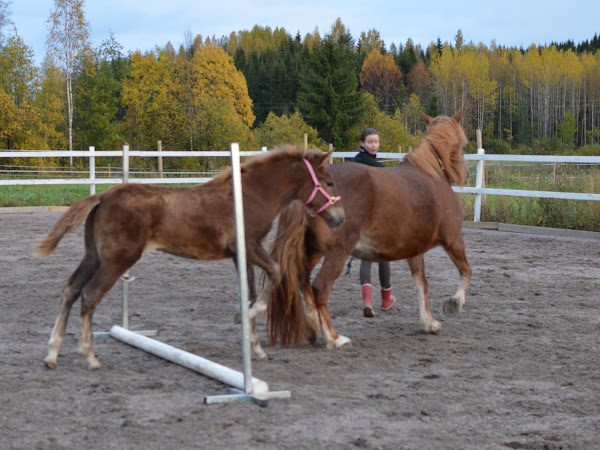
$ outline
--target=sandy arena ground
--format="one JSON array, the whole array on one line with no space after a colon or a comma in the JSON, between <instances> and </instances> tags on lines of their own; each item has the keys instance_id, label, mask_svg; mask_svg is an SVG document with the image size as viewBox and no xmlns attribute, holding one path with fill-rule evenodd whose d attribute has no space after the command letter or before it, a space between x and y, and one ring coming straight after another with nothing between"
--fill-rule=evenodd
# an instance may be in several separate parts
<instances>
[{"instance_id":1,"label":"sandy arena ground","mask_svg":"<svg viewBox=\"0 0 600 450\"><path fill-rule=\"evenodd\" d=\"M61 213L0 214L0 448L164 449L169 448L404 448L416 449L597 448L600 434L600 239L556 237L465 228L463 232L473 276L464 312L450 319L442 314L442 303L457 290L457 272L441 248L426 254L432 313L443 325L441 336L420 333L414 288L406 262L392 262L394 294L400 299L392 310L367 320L362 315L357 263L336 282L329 304L337 331L352 338L353 347L338 352L325 349L321 338L316 345L283 348L266 346L264 320L260 324L261 338L270 360L253 362L253 375L267 382L272 391L291 390L292 398L271 400L266 408L245 402L205 406L203 396L229 393L229 387L110 338L94 340L94 348L103 368L91 372L76 351L80 307L76 304L56 371L47 370L42 361L57 309L62 286L83 255L82 228L67 236L47 260L33 256L32 245L47 233ZM135 280L130 286L130 329L160 329L160 340L241 371L241 327L233 324L238 288L232 261L197 262L152 251L130 270ZM101 331L121 322L121 285L117 285L103 300L94 317L94 331Z\"/></svg>"}]
</instances>

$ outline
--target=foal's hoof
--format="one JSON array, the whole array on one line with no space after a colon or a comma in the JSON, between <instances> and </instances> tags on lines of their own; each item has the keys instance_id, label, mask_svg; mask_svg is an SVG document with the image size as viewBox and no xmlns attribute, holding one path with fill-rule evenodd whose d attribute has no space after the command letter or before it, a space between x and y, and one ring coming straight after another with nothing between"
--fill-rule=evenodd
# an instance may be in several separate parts
<instances>
[{"instance_id":1,"label":"foal's hoof","mask_svg":"<svg viewBox=\"0 0 600 450\"><path fill-rule=\"evenodd\" d=\"M94 357L89 357L91 358L86 358L86 359L88 363L88 369L92 370L96 370L100 368L101 367L101 363Z\"/></svg>"},{"instance_id":2,"label":"foal's hoof","mask_svg":"<svg viewBox=\"0 0 600 450\"><path fill-rule=\"evenodd\" d=\"M55 361L46 360L46 358L44 361L45 365L48 369L52 370L56 369L57 364L56 363Z\"/></svg>"},{"instance_id":3,"label":"foal's hoof","mask_svg":"<svg viewBox=\"0 0 600 450\"><path fill-rule=\"evenodd\" d=\"M448 316L454 316L459 313L461 308L457 299L455 298L450 298L450 299L446 301L443 307L443 309L444 313Z\"/></svg>"},{"instance_id":4,"label":"foal's hoof","mask_svg":"<svg viewBox=\"0 0 600 450\"><path fill-rule=\"evenodd\" d=\"M263 360L267 360L268 358L267 354L261 349L260 351L255 351L255 355L256 359L261 361Z\"/></svg>"}]
</instances>

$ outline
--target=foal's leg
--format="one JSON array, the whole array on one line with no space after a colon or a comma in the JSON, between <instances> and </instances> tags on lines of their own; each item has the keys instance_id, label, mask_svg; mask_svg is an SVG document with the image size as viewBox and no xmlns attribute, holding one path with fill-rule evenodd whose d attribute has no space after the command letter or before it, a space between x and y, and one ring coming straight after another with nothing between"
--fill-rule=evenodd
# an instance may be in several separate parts
<instances>
[{"instance_id":1,"label":"foal's leg","mask_svg":"<svg viewBox=\"0 0 600 450\"><path fill-rule=\"evenodd\" d=\"M260 344L256 327L256 319L265 315L268 307L266 297L272 284L277 281L280 274L280 267L278 263L272 259L259 242L250 242L247 246L248 260L250 264L256 265L263 269L267 275L267 280L259 298L251 307L248 314L251 331L251 346L258 359L266 359L267 356Z\"/></svg>"},{"instance_id":2,"label":"foal's leg","mask_svg":"<svg viewBox=\"0 0 600 450\"><path fill-rule=\"evenodd\" d=\"M86 360L90 369L98 369L101 365L95 356L92 349L92 321L93 313L103 297L113 286L118 280L139 258L139 256L134 260L117 260L116 258L107 261L103 260L99 268L87 285L84 288L82 294L81 319L79 343L79 352Z\"/></svg>"},{"instance_id":3,"label":"foal's leg","mask_svg":"<svg viewBox=\"0 0 600 450\"><path fill-rule=\"evenodd\" d=\"M351 341L348 337L338 334L333 326L328 307L328 301L331 290L335 281L341 274L348 256L347 252L330 252L324 259L323 264L312 285L321 328L326 344L327 348L340 348L351 345Z\"/></svg>"},{"instance_id":4,"label":"foal's leg","mask_svg":"<svg viewBox=\"0 0 600 450\"><path fill-rule=\"evenodd\" d=\"M415 283L418 297L418 303L420 319L425 332L432 333L438 332L441 328L441 324L433 318L428 305L428 284L425 273L424 258L422 254L421 255L408 259L409 266Z\"/></svg>"},{"instance_id":5,"label":"foal's leg","mask_svg":"<svg viewBox=\"0 0 600 450\"><path fill-rule=\"evenodd\" d=\"M249 292L249 303L250 307L254 305L257 299L256 282L254 266L251 264L247 264L247 277ZM234 316L234 324L241 324L241 312L240 305L238 305L238 308ZM236 258L233 258L236 266L237 271L237 262Z\"/></svg>"},{"instance_id":6,"label":"foal's leg","mask_svg":"<svg viewBox=\"0 0 600 450\"><path fill-rule=\"evenodd\" d=\"M249 290L249 305L251 306L255 303L257 299L256 281L255 272L255 267L251 264L247 264L247 270Z\"/></svg>"},{"instance_id":7,"label":"foal's leg","mask_svg":"<svg viewBox=\"0 0 600 450\"><path fill-rule=\"evenodd\" d=\"M67 320L72 307L81 294L82 289L95 273L99 266L98 258L96 252L87 252L77 269L68 280L62 292L59 313L57 317L48 343L49 351L44 361L46 365L50 370L56 368L58 354L63 343Z\"/></svg>"},{"instance_id":8,"label":"foal's leg","mask_svg":"<svg viewBox=\"0 0 600 450\"><path fill-rule=\"evenodd\" d=\"M472 272L466 258L464 241L460 235L450 243L443 243L443 246L458 270L461 278L458 289L455 295L444 303L444 312L448 315L453 315L460 312L465 304L466 290L470 282Z\"/></svg>"}]
</instances>

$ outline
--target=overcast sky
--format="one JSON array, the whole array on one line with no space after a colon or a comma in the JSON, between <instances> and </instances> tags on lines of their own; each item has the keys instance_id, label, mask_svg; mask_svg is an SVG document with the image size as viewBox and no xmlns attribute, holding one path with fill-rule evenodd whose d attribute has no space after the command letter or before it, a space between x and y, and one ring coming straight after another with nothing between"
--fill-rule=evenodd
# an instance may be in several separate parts
<instances>
[{"instance_id":1,"label":"overcast sky","mask_svg":"<svg viewBox=\"0 0 600 450\"><path fill-rule=\"evenodd\" d=\"M518 47L571 40L578 43L600 33L600 0L548 0L543 2L530 0L480 1L468 0L427 1L419 0L404 1L400 0L349 0L288 2L280 0L236 0L214 1L182 0L85 0L86 17L90 25L92 46L97 46L112 33L127 53L136 50L147 51L170 41L176 49L183 43L186 30L190 31L194 37L200 33L203 37L229 35L231 31L249 30L255 25L284 28L293 36L299 31L302 37L317 27L322 36L328 33L338 16L356 39L363 32L373 28L379 31L388 49L391 43L404 44L408 38L425 47L437 38L453 43L458 30L462 30L465 42L483 43L488 46L495 40L498 45ZM47 20L55 0L12 0L10 7L14 24L18 33L27 45L33 48L36 63L40 63L46 53Z\"/></svg>"}]
</instances>

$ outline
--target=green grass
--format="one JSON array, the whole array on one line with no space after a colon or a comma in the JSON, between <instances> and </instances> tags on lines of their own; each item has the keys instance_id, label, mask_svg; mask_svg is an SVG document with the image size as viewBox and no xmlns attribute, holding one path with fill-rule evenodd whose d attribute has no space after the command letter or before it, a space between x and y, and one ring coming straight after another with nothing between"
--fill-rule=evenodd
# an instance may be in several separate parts
<instances>
[{"instance_id":1,"label":"green grass","mask_svg":"<svg viewBox=\"0 0 600 450\"><path fill-rule=\"evenodd\" d=\"M483 199L481 220L514 224L594 231L600 231L600 202L486 195ZM486 187L490 188L547 191L600 193L600 168L587 166L561 165L556 167L527 164L487 163L486 170ZM51 186L0 186L0 207L31 206L58 206L69 205L89 195L89 185L53 185ZM459 194L465 213L465 220L473 220L474 194ZM96 185L96 192L101 193L111 185ZM469 168L471 174L475 174L475 167L472 163ZM470 187L474 185L474 176L469 182Z\"/></svg>"},{"instance_id":2,"label":"green grass","mask_svg":"<svg viewBox=\"0 0 600 450\"><path fill-rule=\"evenodd\" d=\"M73 203L90 195L90 189L88 185L47 185L45 186L0 186L0 207L42 206L65 206ZM96 192L100 193L109 188L111 185L96 185Z\"/></svg>"}]
</instances>

